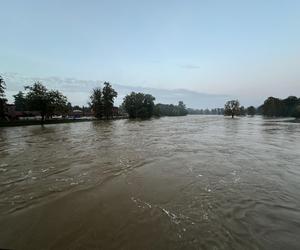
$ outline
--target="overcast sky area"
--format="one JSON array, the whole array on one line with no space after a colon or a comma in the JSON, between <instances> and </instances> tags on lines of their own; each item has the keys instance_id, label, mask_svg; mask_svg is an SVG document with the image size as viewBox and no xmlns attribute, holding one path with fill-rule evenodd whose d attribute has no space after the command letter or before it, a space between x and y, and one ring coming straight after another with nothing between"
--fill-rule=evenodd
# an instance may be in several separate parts
<instances>
[{"instance_id":1,"label":"overcast sky area","mask_svg":"<svg viewBox=\"0 0 300 250\"><path fill-rule=\"evenodd\" d=\"M66 79L76 79L80 82L88 82L107 81L124 87L133 86L145 89L183 89L215 96L222 96L238 98L246 105L258 105L269 96L284 97L291 95L300 96L300 1L282 0L221 1L213 0L176 1L110 0L106 1L96 0L35 0L0 0L1 13L0 18L0 73L6 77L8 93L16 92L16 85L31 84L21 79L43 79L46 86L48 78L52 85L57 78L56 86L64 85L63 91L68 89ZM90 86L83 84L79 90L84 94L90 92ZM82 96L78 104L87 101ZM70 97L72 102L76 103L76 97ZM74 91L73 87L70 83L70 91ZM199 101L199 107L205 105ZM190 105L196 107L197 103Z\"/></svg>"}]
</instances>

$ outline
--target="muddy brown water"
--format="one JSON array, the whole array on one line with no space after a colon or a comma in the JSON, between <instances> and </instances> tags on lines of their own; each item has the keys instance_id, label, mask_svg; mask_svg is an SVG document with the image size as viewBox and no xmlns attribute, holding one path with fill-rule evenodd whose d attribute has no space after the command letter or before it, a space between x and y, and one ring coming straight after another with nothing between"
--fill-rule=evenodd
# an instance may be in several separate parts
<instances>
[{"instance_id":1,"label":"muddy brown water","mask_svg":"<svg viewBox=\"0 0 300 250\"><path fill-rule=\"evenodd\" d=\"M233 119L216 116L186 116L136 121L122 120L36 126L0 128L0 248L15 249L300 249L300 123L290 123L283 119L265 119L261 117L249 117Z\"/></svg>"}]
</instances>

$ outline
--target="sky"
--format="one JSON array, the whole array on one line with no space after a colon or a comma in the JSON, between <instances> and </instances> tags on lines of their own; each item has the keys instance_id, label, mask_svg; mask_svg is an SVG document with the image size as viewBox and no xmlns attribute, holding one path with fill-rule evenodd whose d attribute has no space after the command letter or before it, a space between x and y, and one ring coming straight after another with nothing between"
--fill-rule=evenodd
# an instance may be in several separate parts
<instances>
[{"instance_id":1,"label":"sky","mask_svg":"<svg viewBox=\"0 0 300 250\"><path fill-rule=\"evenodd\" d=\"M292 95L300 96L300 1L296 0L264 0L238 1L197 0L175 1L113 0L104 1L98 0L0 0L1 11L0 20L0 75L21 75L31 79L39 78L78 79L78 81L107 81L124 86L174 90L183 89L205 94L230 96L238 98L248 104L257 105L269 96L274 96L283 98ZM7 84L8 91L14 91L11 84Z\"/></svg>"}]
</instances>

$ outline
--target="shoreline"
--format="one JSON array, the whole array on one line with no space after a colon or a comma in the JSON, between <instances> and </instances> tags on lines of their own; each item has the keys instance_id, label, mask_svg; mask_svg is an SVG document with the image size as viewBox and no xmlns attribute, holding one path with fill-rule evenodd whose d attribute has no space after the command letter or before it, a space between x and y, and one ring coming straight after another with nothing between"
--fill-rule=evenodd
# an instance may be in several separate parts
<instances>
[{"instance_id":1,"label":"shoreline","mask_svg":"<svg viewBox=\"0 0 300 250\"><path fill-rule=\"evenodd\" d=\"M0 121L0 127L10 127L23 126L42 125L55 124L68 123L84 122L95 121L113 120L126 119L128 118L126 117L114 117L110 119L93 119L95 118L89 119L59 119L45 120L43 124L41 124L41 121L39 120L25 120L7 121Z\"/></svg>"}]
</instances>

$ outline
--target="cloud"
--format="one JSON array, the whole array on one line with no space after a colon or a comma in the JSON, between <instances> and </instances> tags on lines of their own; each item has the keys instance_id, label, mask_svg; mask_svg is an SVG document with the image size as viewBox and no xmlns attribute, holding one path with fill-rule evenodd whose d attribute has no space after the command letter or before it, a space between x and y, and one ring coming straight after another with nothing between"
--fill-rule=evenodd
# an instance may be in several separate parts
<instances>
[{"instance_id":1,"label":"cloud","mask_svg":"<svg viewBox=\"0 0 300 250\"><path fill-rule=\"evenodd\" d=\"M57 89L65 94L73 105L87 105L93 88L102 86L104 81L98 80L80 80L73 78L49 77L35 77L25 76L15 73L6 73L2 74L7 84L7 97L11 103L13 100L12 95L23 89L23 86L27 85L31 85L36 81L40 81L49 89ZM125 85L112 83L113 86L118 93L118 97L116 101L117 106L121 104L124 97L131 92L141 92L151 94L156 98L156 103L163 103L176 104L180 101L183 101L189 108L212 108L223 107L226 100L230 97L226 95L218 95L203 93L198 93L200 92L184 89L164 89Z\"/></svg>"}]
</instances>

